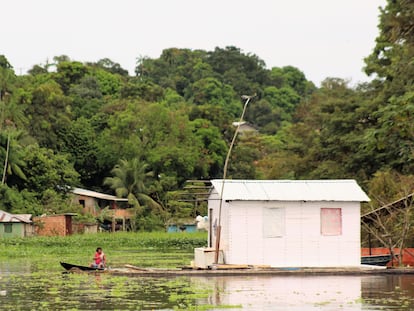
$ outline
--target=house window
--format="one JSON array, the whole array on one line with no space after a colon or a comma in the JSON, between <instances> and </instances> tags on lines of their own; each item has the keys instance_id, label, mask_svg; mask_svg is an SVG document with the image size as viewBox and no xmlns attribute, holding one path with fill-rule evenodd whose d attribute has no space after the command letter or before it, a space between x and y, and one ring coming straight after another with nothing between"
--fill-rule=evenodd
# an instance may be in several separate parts
<instances>
[{"instance_id":1,"label":"house window","mask_svg":"<svg viewBox=\"0 0 414 311\"><path fill-rule=\"evenodd\" d=\"M81 204L84 209L85 207L85 200L81 199L79 201L80 206Z\"/></svg>"},{"instance_id":2,"label":"house window","mask_svg":"<svg viewBox=\"0 0 414 311\"><path fill-rule=\"evenodd\" d=\"M4 224L4 232L7 233L12 233L12 224Z\"/></svg>"},{"instance_id":3,"label":"house window","mask_svg":"<svg viewBox=\"0 0 414 311\"><path fill-rule=\"evenodd\" d=\"M332 236L341 235L342 233L342 213L341 208L321 208L321 235L328 236Z\"/></svg>"},{"instance_id":4,"label":"house window","mask_svg":"<svg viewBox=\"0 0 414 311\"><path fill-rule=\"evenodd\" d=\"M264 208L263 215L263 234L265 238L280 237L284 235L285 228L284 217L284 208Z\"/></svg>"}]
</instances>

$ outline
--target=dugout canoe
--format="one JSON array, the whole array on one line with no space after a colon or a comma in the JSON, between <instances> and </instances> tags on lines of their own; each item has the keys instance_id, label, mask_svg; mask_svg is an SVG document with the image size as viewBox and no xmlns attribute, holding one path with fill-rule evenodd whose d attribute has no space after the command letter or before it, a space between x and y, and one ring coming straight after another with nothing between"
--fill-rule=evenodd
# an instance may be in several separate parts
<instances>
[{"instance_id":1,"label":"dugout canoe","mask_svg":"<svg viewBox=\"0 0 414 311\"><path fill-rule=\"evenodd\" d=\"M391 260L392 259L392 255L388 254L383 254L385 255L376 255L362 256L361 259L361 264L372 265L382 266L386 266Z\"/></svg>"},{"instance_id":2,"label":"dugout canoe","mask_svg":"<svg viewBox=\"0 0 414 311\"><path fill-rule=\"evenodd\" d=\"M69 271L72 269L78 269L82 271L102 271L106 269L102 268L96 268L88 266L77 265L63 262L60 262L61 266L67 270Z\"/></svg>"}]
</instances>

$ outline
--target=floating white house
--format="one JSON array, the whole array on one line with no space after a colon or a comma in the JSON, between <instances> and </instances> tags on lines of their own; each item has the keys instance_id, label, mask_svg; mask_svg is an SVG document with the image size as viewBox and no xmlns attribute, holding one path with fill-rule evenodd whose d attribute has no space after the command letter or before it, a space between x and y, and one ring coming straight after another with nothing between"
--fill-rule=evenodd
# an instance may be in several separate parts
<instances>
[{"instance_id":1,"label":"floating white house","mask_svg":"<svg viewBox=\"0 0 414 311\"><path fill-rule=\"evenodd\" d=\"M210 248L203 251L212 258L211 253L216 246L217 226L221 225L220 250L220 261L227 264L269 265L276 267L332 267L359 266L361 258L360 233L360 203L370 200L355 180L224 180L212 180L212 190L208 199L209 218L210 222L208 242ZM196 248L195 265L198 265ZM203 265L208 265L204 257ZM199 254L198 261L204 256Z\"/></svg>"}]
</instances>

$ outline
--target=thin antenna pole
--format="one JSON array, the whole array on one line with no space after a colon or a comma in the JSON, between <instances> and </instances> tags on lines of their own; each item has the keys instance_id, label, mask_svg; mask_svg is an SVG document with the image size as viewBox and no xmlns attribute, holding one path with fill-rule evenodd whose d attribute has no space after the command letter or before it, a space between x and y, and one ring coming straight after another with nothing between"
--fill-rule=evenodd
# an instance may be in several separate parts
<instances>
[{"instance_id":1,"label":"thin antenna pole","mask_svg":"<svg viewBox=\"0 0 414 311\"><path fill-rule=\"evenodd\" d=\"M218 219L218 225L216 229L216 236L215 259L215 264L218 264L221 234L221 218L223 198L224 188L227 172L228 164L233 146L234 146L235 141L245 114L246 109L248 104L251 99L257 95L248 96L243 94L242 99L246 99L240 119L237 126L230 145L225 161L223 176L221 191L220 196L219 212Z\"/></svg>"}]
</instances>

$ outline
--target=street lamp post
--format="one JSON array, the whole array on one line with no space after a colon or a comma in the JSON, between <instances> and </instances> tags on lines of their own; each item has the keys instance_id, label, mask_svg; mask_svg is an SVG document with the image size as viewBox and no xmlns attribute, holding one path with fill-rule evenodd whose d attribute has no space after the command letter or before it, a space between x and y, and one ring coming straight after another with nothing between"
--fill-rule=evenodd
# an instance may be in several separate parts
<instances>
[{"instance_id":1,"label":"street lamp post","mask_svg":"<svg viewBox=\"0 0 414 311\"><path fill-rule=\"evenodd\" d=\"M256 96L256 94L250 96L246 95L242 95L241 98L245 100L245 102L242 113L231 142L225 161L224 168L222 184L220 198L219 211L218 220L218 224L216 228L215 259L215 264L218 264L221 234L221 217L223 198L224 188L227 171L228 164L233 146L234 144L242 122L244 118L245 112L248 104L252 98Z\"/></svg>"}]
</instances>

